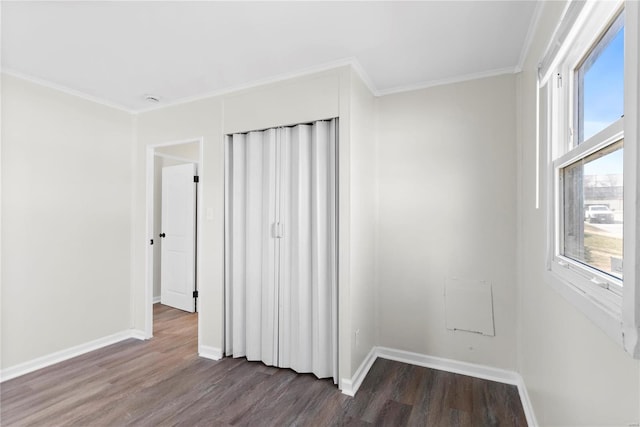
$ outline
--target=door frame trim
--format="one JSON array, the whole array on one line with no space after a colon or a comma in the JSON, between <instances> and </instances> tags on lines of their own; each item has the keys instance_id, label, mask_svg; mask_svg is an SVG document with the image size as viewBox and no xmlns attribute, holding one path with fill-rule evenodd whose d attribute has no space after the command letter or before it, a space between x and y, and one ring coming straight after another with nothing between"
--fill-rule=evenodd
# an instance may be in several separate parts
<instances>
[{"instance_id":1,"label":"door frame trim","mask_svg":"<svg viewBox=\"0 0 640 427\"><path fill-rule=\"evenodd\" d=\"M149 244L150 239L154 239L154 181L156 148L193 143L198 143L198 150L199 160L194 162L197 166L197 172L200 177L204 176L204 137L167 141L146 145L146 228L145 232L147 237L145 256L145 282L144 311L145 315L144 330L145 339L153 338L153 289L154 267L153 245ZM201 177L198 183L196 195L197 202L196 215L196 283L201 284L201 257L202 231L203 207L204 181ZM198 315L198 346L201 341L201 327L200 323L202 316ZM199 313L203 312L203 306L198 304Z\"/></svg>"}]
</instances>

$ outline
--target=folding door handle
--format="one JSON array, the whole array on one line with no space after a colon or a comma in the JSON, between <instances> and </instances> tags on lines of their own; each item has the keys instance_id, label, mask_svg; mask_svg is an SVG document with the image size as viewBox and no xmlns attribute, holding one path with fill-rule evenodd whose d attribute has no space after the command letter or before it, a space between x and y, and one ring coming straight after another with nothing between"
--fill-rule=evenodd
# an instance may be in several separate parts
<instances>
[{"instance_id":1,"label":"folding door handle","mask_svg":"<svg viewBox=\"0 0 640 427\"><path fill-rule=\"evenodd\" d=\"M275 238L282 238L283 236L283 224L282 224L278 222L272 224L272 237Z\"/></svg>"}]
</instances>

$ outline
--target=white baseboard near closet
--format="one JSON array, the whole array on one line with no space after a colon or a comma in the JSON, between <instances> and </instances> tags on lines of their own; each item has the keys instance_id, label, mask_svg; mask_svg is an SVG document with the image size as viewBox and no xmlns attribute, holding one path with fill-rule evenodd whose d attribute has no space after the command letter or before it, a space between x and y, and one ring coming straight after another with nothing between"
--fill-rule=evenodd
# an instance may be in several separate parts
<instances>
[{"instance_id":1,"label":"white baseboard near closet","mask_svg":"<svg viewBox=\"0 0 640 427\"><path fill-rule=\"evenodd\" d=\"M82 344L62 350L10 367L0 370L0 383L46 367L72 358L130 338L139 338L137 330L130 329L123 331Z\"/></svg>"},{"instance_id":2,"label":"white baseboard near closet","mask_svg":"<svg viewBox=\"0 0 640 427\"><path fill-rule=\"evenodd\" d=\"M376 352L376 347L373 347L355 373L351 379L340 379L340 388L343 394L353 397L361 385L363 381L377 357Z\"/></svg>"},{"instance_id":3,"label":"white baseboard near closet","mask_svg":"<svg viewBox=\"0 0 640 427\"><path fill-rule=\"evenodd\" d=\"M351 397L355 395L371 367L377 358L381 358L453 373L460 374L517 386L528 425L534 427L538 425L522 376L516 372L465 362L383 347L374 347L367 356L351 379L341 379L341 392Z\"/></svg>"},{"instance_id":4,"label":"white baseboard near closet","mask_svg":"<svg viewBox=\"0 0 640 427\"><path fill-rule=\"evenodd\" d=\"M153 297L152 303L154 304L159 303L161 302L161 298L160 296L157 296Z\"/></svg>"},{"instance_id":5,"label":"white baseboard near closet","mask_svg":"<svg viewBox=\"0 0 640 427\"><path fill-rule=\"evenodd\" d=\"M205 358L213 360L218 360L222 359L223 355L222 354L222 350L219 348L209 346L201 345L200 344L198 351L199 356Z\"/></svg>"},{"instance_id":6,"label":"white baseboard near closet","mask_svg":"<svg viewBox=\"0 0 640 427\"><path fill-rule=\"evenodd\" d=\"M410 364L474 377L513 385L517 385L519 376L517 373L501 369L443 358L399 350L382 347L377 347L377 356L386 359Z\"/></svg>"},{"instance_id":7,"label":"white baseboard near closet","mask_svg":"<svg viewBox=\"0 0 640 427\"><path fill-rule=\"evenodd\" d=\"M152 338L152 336L147 336L147 333L146 335L145 331L138 329L132 329L131 332L131 338L134 338L140 340L146 340Z\"/></svg>"}]
</instances>

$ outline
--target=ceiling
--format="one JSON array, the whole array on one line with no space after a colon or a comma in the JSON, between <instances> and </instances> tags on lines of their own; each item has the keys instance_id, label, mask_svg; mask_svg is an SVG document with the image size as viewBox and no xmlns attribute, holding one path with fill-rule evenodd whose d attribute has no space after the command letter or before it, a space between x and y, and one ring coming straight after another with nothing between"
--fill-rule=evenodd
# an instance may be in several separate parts
<instances>
[{"instance_id":1,"label":"ceiling","mask_svg":"<svg viewBox=\"0 0 640 427\"><path fill-rule=\"evenodd\" d=\"M2 45L1 58L3 71L69 90L132 111L148 109L151 105L144 98L147 93L161 97L158 106L230 90L344 63L356 64L375 94L384 94L472 77L516 71L527 44L529 31L537 9L537 1L511 1L341 2L187 2L181 1L143 2L47 2L1 1Z\"/></svg>"}]
</instances>

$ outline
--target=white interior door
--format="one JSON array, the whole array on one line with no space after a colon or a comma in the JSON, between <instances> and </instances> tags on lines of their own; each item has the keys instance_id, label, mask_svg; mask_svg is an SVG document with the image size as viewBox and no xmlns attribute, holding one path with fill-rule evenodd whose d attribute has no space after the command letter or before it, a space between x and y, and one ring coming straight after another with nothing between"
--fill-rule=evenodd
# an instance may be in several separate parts
<instances>
[{"instance_id":1,"label":"white interior door","mask_svg":"<svg viewBox=\"0 0 640 427\"><path fill-rule=\"evenodd\" d=\"M173 307L190 312L195 312L195 303L194 292L195 288L196 200L196 186L194 179L196 172L196 165L191 163L181 165L164 167L162 171L162 218L161 247L161 303Z\"/></svg>"}]
</instances>

